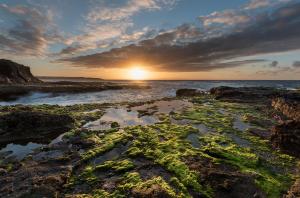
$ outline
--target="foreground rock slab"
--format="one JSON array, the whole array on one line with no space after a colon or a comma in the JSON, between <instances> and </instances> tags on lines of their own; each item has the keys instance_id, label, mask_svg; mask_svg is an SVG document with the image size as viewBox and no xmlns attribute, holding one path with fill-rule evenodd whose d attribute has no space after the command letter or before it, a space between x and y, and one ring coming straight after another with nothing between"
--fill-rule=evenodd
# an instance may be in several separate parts
<instances>
[{"instance_id":1,"label":"foreground rock slab","mask_svg":"<svg viewBox=\"0 0 300 198\"><path fill-rule=\"evenodd\" d=\"M68 131L73 128L74 123L74 119L67 115L55 114L40 112L27 111L16 111L6 114L0 115L0 134L1 138L0 141L0 145L13 142L24 142L32 141L44 143L48 143L51 139L64 132Z\"/></svg>"}]
</instances>

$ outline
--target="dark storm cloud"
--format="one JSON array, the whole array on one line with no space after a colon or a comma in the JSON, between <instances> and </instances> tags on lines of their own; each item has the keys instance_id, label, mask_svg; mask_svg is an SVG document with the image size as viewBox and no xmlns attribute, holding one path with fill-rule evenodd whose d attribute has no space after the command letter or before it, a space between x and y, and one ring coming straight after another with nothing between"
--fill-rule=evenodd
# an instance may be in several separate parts
<instances>
[{"instance_id":1,"label":"dark storm cloud","mask_svg":"<svg viewBox=\"0 0 300 198\"><path fill-rule=\"evenodd\" d=\"M120 48L116 48L106 52L83 56L62 59L58 61L66 61L71 63L75 66L84 66L90 68L96 67L109 68L115 68L126 67L133 63L140 62L149 65L158 70L173 71L204 71L222 68L236 67L238 62L227 62L230 60L241 57L267 53L280 52L298 49L300 48L300 3L293 3L277 9L270 14L266 13L256 17L255 23L252 23L243 29L221 36L208 39L202 38L199 30L191 28L188 24L173 31L161 34L153 39L144 40L136 45L131 45ZM183 39L189 42L181 42ZM239 65L245 64L240 61Z\"/></svg>"}]
</instances>

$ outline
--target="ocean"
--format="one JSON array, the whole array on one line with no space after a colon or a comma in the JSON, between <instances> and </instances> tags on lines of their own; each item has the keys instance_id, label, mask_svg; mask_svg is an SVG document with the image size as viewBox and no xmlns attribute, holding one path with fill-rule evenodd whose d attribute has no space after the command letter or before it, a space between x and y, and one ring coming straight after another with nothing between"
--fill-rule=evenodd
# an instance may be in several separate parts
<instances>
[{"instance_id":1,"label":"ocean","mask_svg":"<svg viewBox=\"0 0 300 198\"><path fill-rule=\"evenodd\" d=\"M31 105L45 104L58 105L68 105L88 103L104 103L125 102L148 101L146 100L158 99L166 97L172 97L176 95L176 90L184 88L193 88L201 90L206 91L213 87L223 86L240 87L249 87L254 86L273 87L283 89L295 89L300 88L300 80L294 81L261 81L263 80L256 81L242 80L222 81L212 80L208 81L206 80L204 81L140 81L137 83L142 83L150 86L150 89L134 90L135 89L112 90L103 91L99 92L87 93L72 94L54 95L46 93L40 93L34 92L27 96L22 97L15 101L5 102L0 102L0 105L14 105L18 104ZM110 81L108 82L125 83L129 83L132 81ZM52 83L56 79L51 79Z\"/></svg>"}]
</instances>

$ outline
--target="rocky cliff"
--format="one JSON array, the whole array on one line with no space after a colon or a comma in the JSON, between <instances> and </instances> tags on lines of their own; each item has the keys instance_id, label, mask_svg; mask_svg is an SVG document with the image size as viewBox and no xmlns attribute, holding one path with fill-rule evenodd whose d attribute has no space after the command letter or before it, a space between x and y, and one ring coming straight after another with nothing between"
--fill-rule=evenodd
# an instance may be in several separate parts
<instances>
[{"instance_id":1,"label":"rocky cliff","mask_svg":"<svg viewBox=\"0 0 300 198\"><path fill-rule=\"evenodd\" d=\"M19 64L9 60L1 59L0 60L0 84L21 84L34 83L38 83L42 82L42 81L32 75L32 74L29 67Z\"/></svg>"}]
</instances>

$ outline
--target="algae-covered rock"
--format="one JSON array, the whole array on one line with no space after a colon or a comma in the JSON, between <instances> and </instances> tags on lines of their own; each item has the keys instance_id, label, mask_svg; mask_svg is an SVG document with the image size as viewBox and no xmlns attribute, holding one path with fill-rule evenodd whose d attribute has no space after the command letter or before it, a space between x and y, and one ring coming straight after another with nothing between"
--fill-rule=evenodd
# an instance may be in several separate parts
<instances>
[{"instance_id":1,"label":"algae-covered rock","mask_svg":"<svg viewBox=\"0 0 300 198\"><path fill-rule=\"evenodd\" d=\"M149 187L150 188L133 188L131 191L132 197L137 198L171 198L171 197L167 192L167 191L163 189L160 185L156 184L154 184Z\"/></svg>"}]
</instances>

